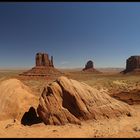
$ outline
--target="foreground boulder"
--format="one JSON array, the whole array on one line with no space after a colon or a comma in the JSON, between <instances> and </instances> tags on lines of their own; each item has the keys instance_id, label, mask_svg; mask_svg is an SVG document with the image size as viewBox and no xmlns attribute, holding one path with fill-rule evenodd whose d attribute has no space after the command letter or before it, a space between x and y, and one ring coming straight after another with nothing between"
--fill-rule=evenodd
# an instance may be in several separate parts
<instances>
[{"instance_id":1,"label":"foreground boulder","mask_svg":"<svg viewBox=\"0 0 140 140\"><path fill-rule=\"evenodd\" d=\"M10 80L6 80L2 82L1 81L0 88L0 120L11 119L18 119L20 122L25 112L29 110L30 107L36 107L37 102L38 102L36 97L35 96L30 93L32 93L30 89L21 82L19 80L15 79L8 79Z\"/></svg>"},{"instance_id":2,"label":"foreground boulder","mask_svg":"<svg viewBox=\"0 0 140 140\"><path fill-rule=\"evenodd\" d=\"M94 68L94 64L93 61L89 60L86 64L84 69L81 71L88 72L100 73L102 72L100 72Z\"/></svg>"},{"instance_id":3,"label":"foreground boulder","mask_svg":"<svg viewBox=\"0 0 140 140\"><path fill-rule=\"evenodd\" d=\"M37 111L40 117L44 122L46 124L50 124L59 125L69 123L80 124L80 120L96 119L96 120L104 118L110 118L117 117L123 115L130 115L132 110L130 106L127 104L117 100L111 97L105 93L103 91L102 93L96 89L93 88L84 83L81 83L75 80L69 79L63 76L62 76L57 79L57 80L53 82L45 88L40 98L39 105L37 109Z\"/></svg>"},{"instance_id":4,"label":"foreground boulder","mask_svg":"<svg viewBox=\"0 0 140 140\"><path fill-rule=\"evenodd\" d=\"M126 69L125 70L120 73L122 73L126 74L127 73L140 73L140 56L133 56L129 57L126 61Z\"/></svg>"}]
</instances>

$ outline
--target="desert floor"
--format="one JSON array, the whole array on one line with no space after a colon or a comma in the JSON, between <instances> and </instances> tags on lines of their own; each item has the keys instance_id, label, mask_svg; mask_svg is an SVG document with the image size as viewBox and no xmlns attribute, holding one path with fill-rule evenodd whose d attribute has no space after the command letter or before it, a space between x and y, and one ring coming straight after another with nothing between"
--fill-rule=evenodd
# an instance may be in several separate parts
<instances>
[{"instance_id":1,"label":"desert floor","mask_svg":"<svg viewBox=\"0 0 140 140\"><path fill-rule=\"evenodd\" d=\"M130 106L134 109L136 113L131 116L121 117L113 119L95 120L93 120L83 121L81 125L68 124L61 126L45 125L43 122L29 126L26 126L22 125L17 119L15 122L12 120L8 120L0 121L0 137L3 138L8 138L6 137L15 138L32 138L30 137L39 138L93 138L97 137L116 138L114 137L121 138L131 138L140 137L140 98L139 100L138 98L136 103ZM83 82L102 91L102 90L106 90L110 96L120 93L127 92L129 95L132 91L134 95L140 92L140 76L136 75L125 75L117 74L117 72L108 72L101 74L82 73L82 72L71 70L63 70L63 71L67 77ZM12 78L16 78L20 80L26 85L28 86L33 90L33 94L39 98L44 87L46 85L55 80L55 78L51 79L43 78L21 77L18 76L18 74L25 70L0 70L0 82L4 80ZM126 101L127 103L127 98Z\"/></svg>"}]
</instances>

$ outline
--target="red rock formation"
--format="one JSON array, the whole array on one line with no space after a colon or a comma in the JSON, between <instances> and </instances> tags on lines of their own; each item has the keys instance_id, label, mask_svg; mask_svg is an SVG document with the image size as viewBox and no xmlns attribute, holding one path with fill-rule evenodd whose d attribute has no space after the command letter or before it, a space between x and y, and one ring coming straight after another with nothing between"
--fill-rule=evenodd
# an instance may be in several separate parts
<instances>
[{"instance_id":1,"label":"red rock formation","mask_svg":"<svg viewBox=\"0 0 140 140\"><path fill-rule=\"evenodd\" d=\"M51 56L51 60L49 59L49 55L46 53L37 53L35 59L36 66L32 68L32 69L21 74L19 75L28 76L46 76L57 75L61 75L62 73L55 68L54 67L53 60L53 56Z\"/></svg>"},{"instance_id":2,"label":"red rock formation","mask_svg":"<svg viewBox=\"0 0 140 140\"><path fill-rule=\"evenodd\" d=\"M54 67L53 62L53 56L51 56L50 66L53 67Z\"/></svg>"},{"instance_id":3,"label":"red rock formation","mask_svg":"<svg viewBox=\"0 0 140 140\"><path fill-rule=\"evenodd\" d=\"M128 73L140 73L140 56L133 56L129 57L126 61L126 69L120 73L125 73L123 74Z\"/></svg>"},{"instance_id":4,"label":"red rock formation","mask_svg":"<svg viewBox=\"0 0 140 140\"><path fill-rule=\"evenodd\" d=\"M102 72L100 72L94 68L94 66L93 61L89 60L86 64L84 69L81 71L89 72L100 73Z\"/></svg>"},{"instance_id":5,"label":"red rock formation","mask_svg":"<svg viewBox=\"0 0 140 140\"><path fill-rule=\"evenodd\" d=\"M111 96L117 99L125 102L131 105L138 104L140 104L140 90L138 89L131 89L133 90L118 92L119 93L115 93L112 95Z\"/></svg>"},{"instance_id":6,"label":"red rock formation","mask_svg":"<svg viewBox=\"0 0 140 140\"><path fill-rule=\"evenodd\" d=\"M89 86L84 83L81 83L75 80L69 79L63 76L61 77L60 77L52 83L45 88L40 98L39 105L37 109L38 114L45 124L49 124L60 125L68 123L80 124L81 120L96 119L96 120L104 118L111 118L120 116L125 115L131 115L132 111L131 107L127 104L117 100L111 97L107 94L99 91Z\"/></svg>"},{"instance_id":7,"label":"red rock formation","mask_svg":"<svg viewBox=\"0 0 140 140\"><path fill-rule=\"evenodd\" d=\"M49 58L48 54L44 53L37 53L36 56L36 66L42 66L53 67L53 62L52 57L51 55L51 60L49 60Z\"/></svg>"}]
</instances>

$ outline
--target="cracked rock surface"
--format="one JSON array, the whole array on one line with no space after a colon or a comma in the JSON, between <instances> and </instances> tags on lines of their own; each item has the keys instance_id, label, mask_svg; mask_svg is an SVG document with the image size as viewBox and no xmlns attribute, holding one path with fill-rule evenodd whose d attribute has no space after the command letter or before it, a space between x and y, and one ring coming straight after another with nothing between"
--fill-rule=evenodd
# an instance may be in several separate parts
<instances>
[{"instance_id":1,"label":"cracked rock surface","mask_svg":"<svg viewBox=\"0 0 140 140\"><path fill-rule=\"evenodd\" d=\"M40 98L39 103L37 110L38 114L45 124L58 125L62 125L67 123L80 124L82 120L87 120L92 119L99 120L97 119L108 118L106 119L117 117L124 115L132 116L130 114L133 112L130 106L127 104L123 102L117 100L111 97L107 94L99 91L95 89L84 83L79 82L75 80L69 79L66 77L62 76L58 78L53 82L46 87L44 89Z\"/></svg>"}]
</instances>

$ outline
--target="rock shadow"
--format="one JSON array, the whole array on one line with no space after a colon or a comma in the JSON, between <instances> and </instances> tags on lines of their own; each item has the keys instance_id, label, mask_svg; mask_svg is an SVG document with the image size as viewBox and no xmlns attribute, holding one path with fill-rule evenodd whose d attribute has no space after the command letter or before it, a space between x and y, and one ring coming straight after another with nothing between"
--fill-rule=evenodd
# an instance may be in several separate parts
<instances>
[{"instance_id":1,"label":"rock shadow","mask_svg":"<svg viewBox=\"0 0 140 140\"><path fill-rule=\"evenodd\" d=\"M21 120L21 124L31 126L31 125L41 123L42 121L37 115L36 111L35 111L34 107L30 107L29 111L24 113L24 114Z\"/></svg>"}]
</instances>

